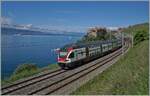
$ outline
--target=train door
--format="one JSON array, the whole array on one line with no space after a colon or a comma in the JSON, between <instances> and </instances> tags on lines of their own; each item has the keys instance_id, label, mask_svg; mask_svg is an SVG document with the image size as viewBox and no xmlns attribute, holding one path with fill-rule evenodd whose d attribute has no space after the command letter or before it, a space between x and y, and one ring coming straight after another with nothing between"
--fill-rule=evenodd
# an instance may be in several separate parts
<instances>
[{"instance_id":1,"label":"train door","mask_svg":"<svg viewBox=\"0 0 150 96\"><path fill-rule=\"evenodd\" d=\"M76 60L75 52L71 52L68 58L72 61L71 62L77 61Z\"/></svg>"},{"instance_id":2,"label":"train door","mask_svg":"<svg viewBox=\"0 0 150 96\"><path fill-rule=\"evenodd\" d=\"M86 55L88 58L89 54L89 49L90 48L86 47Z\"/></svg>"},{"instance_id":3,"label":"train door","mask_svg":"<svg viewBox=\"0 0 150 96\"><path fill-rule=\"evenodd\" d=\"M76 50L77 58L79 60L86 58L86 48L81 48Z\"/></svg>"}]
</instances>

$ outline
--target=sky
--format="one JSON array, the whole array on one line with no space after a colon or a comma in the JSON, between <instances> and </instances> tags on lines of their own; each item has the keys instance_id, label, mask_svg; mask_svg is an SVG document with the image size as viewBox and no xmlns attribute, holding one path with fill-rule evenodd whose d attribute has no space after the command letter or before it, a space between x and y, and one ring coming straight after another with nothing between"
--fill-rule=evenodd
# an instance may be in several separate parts
<instances>
[{"instance_id":1,"label":"sky","mask_svg":"<svg viewBox=\"0 0 150 96\"><path fill-rule=\"evenodd\" d=\"M1 18L9 23L18 24L28 25L32 25L38 27L51 29L64 30L75 32L84 32L88 29L87 28L96 26L103 27L124 27L130 25L141 23L150 21L149 20L149 8L148 1L88 1L90 2L84 1L79 1L73 2L65 1L67 2L58 1L60 2L48 1L26 1L22 2L16 1L4 1L0 4L2 4L1 9L2 11Z\"/></svg>"}]
</instances>

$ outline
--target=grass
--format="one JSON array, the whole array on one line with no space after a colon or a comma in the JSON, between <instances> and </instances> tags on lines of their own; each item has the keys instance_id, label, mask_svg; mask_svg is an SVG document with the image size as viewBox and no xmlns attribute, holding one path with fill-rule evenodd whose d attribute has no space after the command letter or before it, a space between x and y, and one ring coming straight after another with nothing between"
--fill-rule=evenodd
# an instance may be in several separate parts
<instances>
[{"instance_id":1,"label":"grass","mask_svg":"<svg viewBox=\"0 0 150 96\"><path fill-rule=\"evenodd\" d=\"M132 25L124 29L123 32L130 34L131 34L134 36L136 34L138 33L136 32L142 31L149 32L149 23L142 23L140 24ZM133 31L133 34L132 33Z\"/></svg>"},{"instance_id":2,"label":"grass","mask_svg":"<svg viewBox=\"0 0 150 96\"><path fill-rule=\"evenodd\" d=\"M97 76L92 80L89 81L89 82L82 86L72 93L74 95L91 95L89 94L95 95L99 94L104 95L109 95L109 94L113 95L117 94L118 95L148 95L149 89L148 83L149 79L149 56L148 51L149 53L148 46L148 40L146 41L144 41L138 44L129 50L129 52L124 56L115 64L106 70L101 74Z\"/></svg>"},{"instance_id":3,"label":"grass","mask_svg":"<svg viewBox=\"0 0 150 96\"><path fill-rule=\"evenodd\" d=\"M18 69L17 67L16 69L12 75L8 78L4 80L2 80L1 84L4 85L11 83L13 83L13 82L27 77L32 76L41 72L54 69L58 68L58 65L56 64L50 64L47 66L42 68L38 68L36 65L32 64L23 64L19 66L18 65Z\"/></svg>"}]
</instances>

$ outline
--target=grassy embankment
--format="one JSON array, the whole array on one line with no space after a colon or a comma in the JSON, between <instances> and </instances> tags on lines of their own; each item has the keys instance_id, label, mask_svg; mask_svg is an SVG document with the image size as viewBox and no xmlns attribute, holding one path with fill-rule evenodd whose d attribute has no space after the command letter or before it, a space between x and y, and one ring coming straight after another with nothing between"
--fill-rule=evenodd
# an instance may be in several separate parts
<instances>
[{"instance_id":1,"label":"grassy embankment","mask_svg":"<svg viewBox=\"0 0 150 96\"><path fill-rule=\"evenodd\" d=\"M127 33L133 31L135 37L134 40L138 43L135 43L134 47L130 49L128 53L124 56L115 64L106 70L101 74L97 76L92 80L91 80L87 83L79 88L74 92L71 94L87 94L85 95L94 94L117 94L122 95L120 94L133 95L144 95L142 94L148 95L149 89L148 83L149 79L149 49L148 51L149 45L149 40L145 39L140 39L146 34L143 32L147 32L148 34L148 24L146 23L142 24L137 24L139 25L132 26L127 29L125 29ZM138 32L140 32L144 35L138 34ZM136 35L137 34L139 35Z\"/></svg>"},{"instance_id":2,"label":"grassy embankment","mask_svg":"<svg viewBox=\"0 0 150 96\"><path fill-rule=\"evenodd\" d=\"M139 44L135 46L124 56L115 64L111 67L109 68L101 74L94 78L94 79L90 81L86 84L82 86L74 92L71 94L148 94L148 73L149 62L148 57L148 41L144 41Z\"/></svg>"},{"instance_id":3,"label":"grassy embankment","mask_svg":"<svg viewBox=\"0 0 150 96\"><path fill-rule=\"evenodd\" d=\"M124 29L123 33L124 32L125 32L129 34L133 34L131 33L132 31L134 36L137 32L142 31L148 31L149 29L149 23L141 23L143 24L138 24L131 26L127 27L129 28Z\"/></svg>"},{"instance_id":4,"label":"grassy embankment","mask_svg":"<svg viewBox=\"0 0 150 96\"><path fill-rule=\"evenodd\" d=\"M26 78L27 77L32 76L41 72L49 70L58 68L58 65L56 64L50 64L47 66L42 68L38 68L35 64L23 64L19 66L18 66L11 76L8 78L4 80L2 80L2 85L7 85L5 84L11 83L20 79Z\"/></svg>"}]
</instances>

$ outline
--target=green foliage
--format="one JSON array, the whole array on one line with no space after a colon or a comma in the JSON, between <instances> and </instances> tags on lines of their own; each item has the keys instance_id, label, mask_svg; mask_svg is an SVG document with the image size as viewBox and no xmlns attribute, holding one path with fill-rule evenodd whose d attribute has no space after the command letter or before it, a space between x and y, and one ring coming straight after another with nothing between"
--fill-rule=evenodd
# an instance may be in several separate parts
<instances>
[{"instance_id":1,"label":"green foliage","mask_svg":"<svg viewBox=\"0 0 150 96\"><path fill-rule=\"evenodd\" d=\"M149 53L148 55L149 44L148 40L147 40L140 43L139 43L129 50L128 54L125 54L125 56L121 57L121 59L115 64L110 67L101 74L97 76L92 80L91 80L87 83L79 88L74 92L71 94L78 95L100 95L109 95L109 94L113 95L117 94L118 95L148 95L149 93Z\"/></svg>"},{"instance_id":2,"label":"green foliage","mask_svg":"<svg viewBox=\"0 0 150 96\"><path fill-rule=\"evenodd\" d=\"M43 71L55 69L59 67L57 63L53 63L55 64L49 64L48 66L41 68L41 71Z\"/></svg>"},{"instance_id":3,"label":"green foliage","mask_svg":"<svg viewBox=\"0 0 150 96\"><path fill-rule=\"evenodd\" d=\"M19 74L26 71L30 72L30 71L34 70L38 70L38 67L34 64L23 64L19 65L16 69L13 74L15 74L13 75Z\"/></svg>"},{"instance_id":4,"label":"green foliage","mask_svg":"<svg viewBox=\"0 0 150 96\"><path fill-rule=\"evenodd\" d=\"M77 43L83 42L87 42L101 40L106 40L110 39L110 34L106 33L108 34L102 35L101 35L97 37L90 36L90 37L86 35L80 40L77 41ZM111 35L111 39L115 39L115 36Z\"/></svg>"},{"instance_id":5,"label":"green foliage","mask_svg":"<svg viewBox=\"0 0 150 96\"><path fill-rule=\"evenodd\" d=\"M128 26L130 27L124 29L123 32L133 35L134 36L137 32L142 31L149 32L149 23L143 23L141 24L137 24L132 26ZM133 33L134 34L132 34L132 33Z\"/></svg>"},{"instance_id":6,"label":"green foliage","mask_svg":"<svg viewBox=\"0 0 150 96\"><path fill-rule=\"evenodd\" d=\"M11 81L13 81L23 78L30 76L38 72L39 70L39 68L34 64L23 64L19 65L13 73L10 78Z\"/></svg>"},{"instance_id":7,"label":"green foliage","mask_svg":"<svg viewBox=\"0 0 150 96\"><path fill-rule=\"evenodd\" d=\"M2 80L2 85L7 85L5 84L11 83L20 79L26 78L27 77L32 76L39 73L40 72L41 72L54 69L58 68L58 65L56 64L50 64L47 66L42 68L38 68L35 64L22 64L20 65L19 65L10 77L11 78L8 78L4 80Z\"/></svg>"},{"instance_id":8,"label":"green foliage","mask_svg":"<svg viewBox=\"0 0 150 96\"><path fill-rule=\"evenodd\" d=\"M50 70L51 69L55 69L59 67L58 64L50 64L46 67Z\"/></svg>"},{"instance_id":9,"label":"green foliage","mask_svg":"<svg viewBox=\"0 0 150 96\"><path fill-rule=\"evenodd\" d=\"M141 42L142 41L150 39L149 38L149 23L141 23L143 24L138 24L130 26L124 29L123 32L124 32L133 36L134 38L134 45L135 45Z\"/></svg>"},{"instance_id":10,"label":"green foliage","mask_svg":"<svg viewBox=\"0 0 150 96\"><path fill-rule=\"evenodd\" d=\"M141 41L148 40L149 39L149 35L148 32L144 31L140 31L136 32L136 33L134 37L134 43L135 45L141 42Z\"/></svg>"},{"instance_id":11,"label":"green foliage","mask_svg":"<svg viewBox=\"0 0 150 96\"><path fill-rule=\"evenodd\" d=\"M10 78L11 81L14 81L24 78L31 76L39 72L39 70L35 70L29 71L25 70L25 71L20 72L22 73L17 74L13 74Z\"/></svg>"}]
</instances>

